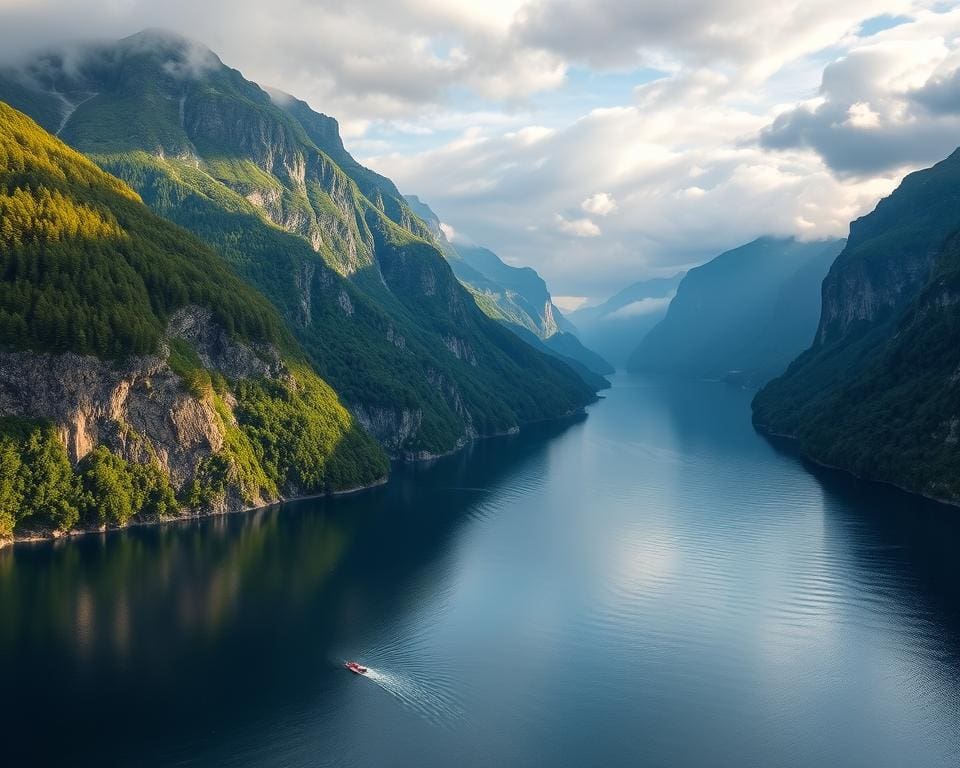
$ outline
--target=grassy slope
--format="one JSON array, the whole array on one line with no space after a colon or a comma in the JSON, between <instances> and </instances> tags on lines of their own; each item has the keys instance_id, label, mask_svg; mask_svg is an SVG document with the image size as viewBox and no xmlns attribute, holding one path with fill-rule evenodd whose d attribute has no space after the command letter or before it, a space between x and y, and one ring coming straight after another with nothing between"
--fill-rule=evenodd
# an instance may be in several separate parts
<instances>
[{"instance_id":1,"label":"grassy slope","mask_svg":"<svg viewBox=\"0 0 960 768\"><path fill-rule=\"evenodd\" d=\"M375 481L388 469L381 452L338 401L334 392L310 369L273 307L226 268L218 256L194 237L151 213L129 187L50 135L25 116L0 101L0 342L4 347L55 352L69 351L112 357L159 352L167 318L179 307L194 304L213 309L215 321L241 342L271 345L283 351L292 377L288 382L264 381L226 382L214 372L204 372L188 348L169 361L199 397L209 398L222 411L227 393L238 402L236 411L222 413L228 438L219 473L205 479L233 485L247 498L274 496L293 486L303 492L346 488ZM122 524L134 513L166 514L172 510L169 501L148 505L147 485L165 483L116 457L97 455L78 468L76 481L64 471L65 452L43 427L7 421L3 425L0 449L0 536L22 523L68 527L106 509L118 510L104 522ZM195 498L182 497L177 505L199 505L211 501L209 486ZM30 474L39 465L60 470L36 477ZM57 498L57 504L41 503L43 498Z\"/></svg>"}]
</instances>

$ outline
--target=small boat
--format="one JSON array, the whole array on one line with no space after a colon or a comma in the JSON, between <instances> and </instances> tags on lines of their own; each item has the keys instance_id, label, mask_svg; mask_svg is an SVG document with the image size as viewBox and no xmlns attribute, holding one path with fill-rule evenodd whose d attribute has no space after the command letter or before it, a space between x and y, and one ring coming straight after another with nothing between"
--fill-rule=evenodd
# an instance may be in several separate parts
<instances>
[{"instance_id":1,"label":"small boat","mask_svg":"<svg viewBox=\"0 0 960 768\"><path fill-rule=\"evenodd\" d=\"M363 675L368 672L368 668L354 661L347 661L344 665L346 669L356 674Z\"/></svg>"}]
</instances>

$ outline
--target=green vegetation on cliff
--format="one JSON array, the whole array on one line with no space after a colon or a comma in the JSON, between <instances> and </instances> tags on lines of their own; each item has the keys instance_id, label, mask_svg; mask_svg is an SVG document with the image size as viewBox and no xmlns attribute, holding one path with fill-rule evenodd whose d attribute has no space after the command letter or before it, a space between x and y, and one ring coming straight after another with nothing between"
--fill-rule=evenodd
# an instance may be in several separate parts
<instances>
[{"instance_id":1,"label":"green vegetation on cliff","mask_svg":"<svg viewBox=\"0 0 960 768\"><path fill-rule=\"evenodd\" d=\"M150 213L131 189L41 130L33 121L0 102L0 344L9 347L112 356L155 352L169 314L178 307L196 303L213 309L216 320L229 332L253 340L278 341L281 325L269 305L229 272L218 257L186 233Z\"/></svg>"},{"instance_id":2,"label":"green vegetation on cliff","mask_svg":"<svg viewBox=\"0 0 960 768\"><path fill-rule=\"evenodd\" d=\"M120 417L113 426L137 460L118 455L116 445L97 444L73 466L55 425L42 412L27 418L6 418L0 425L0 537L25 529L69 529L74 526L123 525L131 519L163 518L184 510L276 499L283 495L335 491L369 484L387 474L387 458L338 400L336 393L312 370L271 304L226 267L218 255L187 232L152 214L130 188L5 104L0 105L0 355L19 349L45 356L69 352L122 361L133 355L167 355L168 369L143 368L146 379L170 369L182 379L184 390L200 403L198 414L209 413L224 445L202 457L176 496L151 435L137 435ZM202 332L214 339L215 352L229 361L231 350L247 350L245 360L264 360L231 378L203 359L191 341L167 335L175 313L201 307ZM79 396L93 400L104 395L94 389Z\"/></svg>"},{"instance_id":3,"label":"green vegetation on cliff","mask_svg":"<svg viewBox=\"0 0 960 768\"><path fill-rule=\"evenodd\" d=\"M543 278L531 267L511 267L489 249L478 246L451 242L441 228L440 220L433 210L414 194L405 198L412 211L425 222L434 241L458 279L469 291L484 314L509 328L535 348L568 363L595 392L610 386L603 376L614 372L614 367L599 355L584 346L574 332L574 327L553 303L551 295Z\"/></svg>"},{"instance_id":4,"label":"green vegetation on cliff","mask_svg":"<svg viewBox=\"0 0 960 768\"><path fill-rule=\"evenodd\" d=\"M795 437L803 451L819 461L854 472L861 477L889 482L938 498L960 500L960 392L957 387L960 353L960 230L960 155L959 151L932 168L912 174L870 214L852 223L848 245L836 260L823 284L823 306L819 329L813 345L792 363L784 375L768 384L754 399L754 422L765 431Z\"/></svg>"},{"instance_id":5,"label":"green vegetation on cliff","mask_svg":"<svg viewBox=\"0 0 960 768\"><path fill-rule=\"evenodd\" d=\"M98 446L74 469L52 424L9 418L0 419L0 537L8 537L18 530L68 530L76 526L123 526L136 515L143 519L159 519L175 515L181 507L162 468L156 463L131 463L112 453L105 446Z\"/></svg>"},{"instance_id":6,"label":"green vegetation on cliff","mask_svg":"<svg viewBox=\"0 0 960 768\"><path fill-rule=\"evenodd\" d=\"M381 443L397 454L450 451L472 435L505 431L522 422L556 416L579 408L592 399L592 392L569 367L534 350L485 317L458 282L420 222L389 181L358 165L343 149L333 121L285 99L274 102L268 94L195 44L163 33L149 32L89 52L68 72L54 56L36 65L57 71L58 88L79 105L62 130L63 138L133 186L155 211L200 235L238 273L263 292L279 311L303 347L311 364L338 392ZM49 96L39 87L10 86L15 77L0 78L0 97L7 93L39 118L50 120Z\"/></svg>"}]
</instances>

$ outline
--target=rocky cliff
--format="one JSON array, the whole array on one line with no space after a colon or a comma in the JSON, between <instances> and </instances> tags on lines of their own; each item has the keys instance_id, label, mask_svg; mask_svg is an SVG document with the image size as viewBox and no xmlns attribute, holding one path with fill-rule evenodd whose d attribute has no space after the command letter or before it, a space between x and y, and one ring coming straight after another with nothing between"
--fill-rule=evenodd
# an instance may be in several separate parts
<instances>
[{"instance_id":1,"label":"rocky cliff","mask_svg":"<svg viewBox=\"0 0 960 768\"><path fill-rule=\"evenodd\" d=\"M0 538L122 525L138 520L232 510L307 493L327 493L379 482L387 473L386 457L311 367L269 303L227 269L218 256L189 234L152 214L127 186L54 138L23 115L0 102L0 340Z\"/></svg>"},{"instance_id":2,"label":"rocky cliff","mask_svg":"<svg viewBox=\"0 0 960 768\"><path fill-rule=\"evenodd\" d=\"M823 310L815 341L785 372L756 395L753 421L762 430L796 438L802 450L815 459L871 479L887 481L936 498L960 500L960 454L957 450L957 426L960 422L958 296L960 281L960 241L955 233L960 229L960 152L933 167L907 176L898 189L871 213L851 224L849 243L836 260L823 284Z\"/></svg>"},{"instance_id":3,"label":"rocky cliff","mask_svg":"<svg viewBox=\"0 0 960 768\"><path fill-rule=\"evenodd\" d=\"M33 421L52 422L74 466L101 445L130 463L159 462L175 491L181 491L194 477L203 460L224 450L227 429L237 426L235 393L227 388L222 394L223 413L218 413L212 397L191 392L181 376L169 366L170 342L183 341L195 349L204 368L235 381L244 379L269 380L287 388L295 381L274 347L262 345L256 350L230 339L215 322L210 311L199 307L186 307L171 317L167 336L157 354L131 357L120 361L106 361L91 355L21 351L0 352L0 413ZM228 496L215 500L218 512L248 504L261 504L280 498L262 488L250 488L247 498L239 487L230 486Z\"/></svg>"},{"instance_id":4,"label":"rocky cliff","mask_svg":"<svg viewBox=\"0 0 960 768\"><path fill-rule=\"evenodd\" d=\"M52 426L81 483L92 456L105 449L126 467L156 466L171 492L172 504L159 515L133 503L130 516L122 519L78 514L74 525L62 526L57 521L26 514L28 510L6 510L13 519L24 514L23 523L4 533L24 536L59 535L66 528L103 528L152 519L235 511L305 494L336 492L384 480L388 468L357 432L349 436L349 416L344 409L333 416L343 423L327 451L310 420L272 426L270 441L287 442L299 460L322 470L311 475L264 441L269 415L289 404L307 411L330 410L321 397L333 395L307 369L292 370L275 347L263 344L252 347L230 338L205 308L186 307L173 316L159 353L109 362L87 354L16 351L0 352L0 417ZM195 354L199 368L178 371L170 364L177 344ZM96 508L108 501L100 495L91 501ZM353 461L367 464L356 473Z\"/></svg>"},{"instance_id":5,"label":"rocky cliff","mask_svg":"<svg viewBox=\"0 0 960 768\"><path fill-rule=\"evenodd\" d=\"M479 307L491 318L504 324L533 346L570 364L592 388L601 389L610 385L602 376L613 372L613 367L602 357L582 344L576 334L576 329L556 306L543 278L532 268L511 266L502 261L494 252L477 245L451 242L441 228L441 222L432 209L414 194L405 198L411 209L427 226L432 237L460 282L470 291Z\"/></svg>"}]
</instances>

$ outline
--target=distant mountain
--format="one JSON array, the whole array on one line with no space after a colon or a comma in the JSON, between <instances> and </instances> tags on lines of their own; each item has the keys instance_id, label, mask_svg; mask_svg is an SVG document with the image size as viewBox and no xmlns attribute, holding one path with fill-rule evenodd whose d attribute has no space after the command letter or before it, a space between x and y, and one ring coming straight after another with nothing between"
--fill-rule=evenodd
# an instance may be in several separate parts
<instances>
[{"instance_id":1,"label":"distant mountain","mask_svg":"<svg viewBox=\"0 0 960 768\"><path fill-rule=\"evenodd\" d=\"M135 188L154 210L199 235L277 307L318 371L334 386L366 429L394 456L423 457L453 450L473 437L512 430L524 422L561 415L582 407L594 394L568 365L538 352L485 316L454 276L425 224L414 214L389 180L357 164L344 149L334 120L287 96L266 93L201 45L166 32L150 30L117 42L92 46L66 61L55 52L0 74L0 94Z\"/></svg>"},{"instance_id":2,"label":"distant mountain","mask_svg":"<svg viewBox=\"0 0 960 768\"><path fill-rule=\"evenodd\" d=\"M809 344L815 332L820 303L820 283L845 241L839 240L801 242L791 238L764 237L722 254L685 274L663 320L647 334L629 360L629 370L702 378L732 378L745 383L760 384L782 372L795 355Z\"/></svg>"},{"instance_id":3,"label":"distant mountain","mask_svg":"<svg viewBox=\"0 0 960 768\"><path fill-rule=\"evenodd\" d=\"M680 272L670 278L656 278L633 283L602 303L573 311L569 316L584 344L595 350L617 367L625 368L631 354L643 338L665 315L668 307L684 274Z\"/></svg>"},{"instance_id":4,"label":"distant mountain","mask_svg":"<svg viewBox=\"0 0 960 768\"><path fill-rule=\"evenodd\" d=\"M476 245L450 242L441 228L439 219L429 206L414 195L405 197L412 210L426 223L458 279L469 289L484 312L513 330L523 329L539 338L542 349L562 359L575 361L601 377L614 371L613 366L599 355L583 345L576 335L576 329L553 303L545 282L537 272L529 267L513 267L503 262L493 251ZM521 337L529 340L528 334L520 333Z\"/></svg>"},{"instance_id":5,"label":"distant mountain","mask_svg":"<svg viewBox=\"0 0 960 768\"><path fill-rule=\"evenodd\" d=\"M880 202L873 212L851 223L848 245L837 258L823 284L823 306L814 344L793 362L784 375L769 383L754 399L754 422L763 431L796 437L803 451L817 460L870 479L887 481L938 498L960 501L960 390L957 385L960 355L960 150L931 168L908 175L894 193Z\"/></svg>"},{"instance_id":6,"label":"distant mountain","mask_svg":"<svg viewBox=\"0 0 960 768\"><path fill-rule=\"evenodd\" d=\"M0 479L0 540L16 535L106 526L263 504L288 496L343 490L372 483L387 476L387 458L312 369L270 302L232 273L219 257L192 235L153 214L127 185L106 173L19 112L0 101Z\"/></svg>"}]
</instances>

